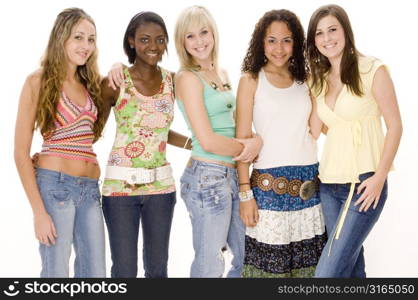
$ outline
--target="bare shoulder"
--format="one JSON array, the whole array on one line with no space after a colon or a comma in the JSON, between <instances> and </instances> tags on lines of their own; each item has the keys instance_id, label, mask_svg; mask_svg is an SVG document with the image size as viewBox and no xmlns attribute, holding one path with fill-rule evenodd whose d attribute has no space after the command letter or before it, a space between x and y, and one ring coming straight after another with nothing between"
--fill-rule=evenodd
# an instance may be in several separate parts
<instances>
[{"instance_id":1,"label":"bare shoulder","mask_svg":"<svg viewBox=\"0 0 418 300\"><path fill-rule=\"evenodd\" d=\"M243 74L242 72L239 83L241 85L245 85L252 88L255 88L257 85L258 78L254 76L251 72L244 72Z\"/></svg>"},{"instance_id":2,"label":"bare shoulder","mask_svg":"<svg viewBox=\"0 0 418 300\"><path fill-rule=\"evenodd\" d=\"M387 85L391 80L390 74L386 66L384 65L379 65L374 75L372 83L372 87L375 89L376 88L380 88Z\"/></svg>"},{"instance_id":3,"label":"bare shoulder","mask_svg":"<svg viewBox=\"0 0 418 300\"><path fill-rule=\"evenodd\" d=\"M375 75L375 79L376 77L376 76L385 77L390 77L390 74L386 65L382 64L379 67L378 65Z\"/></svg>"},{"instance_id":4,"label":"bare shoulder","mask_svg":"<svg viewBox=\"0 0 418 300\"><path fill-rule=\"evenodd\" d=\"M372 91L376 97L376 95L381 95L383 91L384 94L390 94L389 91L393 91L394 89L393 83L388 70L386 66L384 65L380 65L377 69L374 75L372 83Z\"/></svg>"},{"instance_id":5,"label":"bare shoulder","mask_svg":"<svg viewBox=\"0 0 418 300\"><path fill-rule=\"evenodd\" d=\"M26 83L28 84L31 89L35 90L39 90L42 76L42 69L40 68L29 74L26 79Z\"/></svg>"},{"instance_id":6,"label":"bare shoulder","mask_svg":"<svg viewBox=\"0 0 418 300\"><path fill-rule=\"evenodd\" d=\"M255 82L257 81L257 77L253 77L255 76L250 72L245 72L241 74L240 80L250 82Z\"/></svg>"},{"instance_id":7,"label":"bare shoulder","mask_svg":"<svg viewBox=\"0 0 418 300\"><path fill-rule=\"evenodd\" d=\"M201 84L201 83L198 77L192 71L186 70L179 70L175 75L175 81L177 85L190 84Z\"/></svg>"},{"instance_id":8,"label":"bare shoulder","mask_svg":"<svg viewBox=\"0 0 418 300\"><path fill-rule=\"evenodd\" d=\"M42 70L41 68L33 72L28 75L23 86L21 93L21 101L25 101L24 102L28 101L31 105L34 104L36 105L38 100L39 92L41 88Z\"/></svg>"}]
</instances>

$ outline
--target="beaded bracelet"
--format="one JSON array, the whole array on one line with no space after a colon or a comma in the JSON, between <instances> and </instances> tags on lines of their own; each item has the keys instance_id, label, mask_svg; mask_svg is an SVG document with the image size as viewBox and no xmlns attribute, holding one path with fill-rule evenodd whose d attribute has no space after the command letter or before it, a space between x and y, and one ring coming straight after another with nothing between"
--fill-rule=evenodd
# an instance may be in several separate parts
<instances>
[{"instance_id":1,"label":"beaded bracelet","mask_svg":"<svg viewBox=\"0 0 418 300\"><path fill-rule=\"evenodd\" d=\"M239 192L240 203L241 202L246 202L251 200L254 199L253 191L252 190L248 190L248 191Z\"/></svg>"}]
</instances>

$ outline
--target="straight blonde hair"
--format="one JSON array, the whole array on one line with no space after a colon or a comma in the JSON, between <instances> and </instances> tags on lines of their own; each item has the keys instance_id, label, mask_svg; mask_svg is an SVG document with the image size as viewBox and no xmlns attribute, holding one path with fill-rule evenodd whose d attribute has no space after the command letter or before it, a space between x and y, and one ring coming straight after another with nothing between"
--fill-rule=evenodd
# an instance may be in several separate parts
<instances>
[{"instance_id":1,"label":"straight blonde hair","mask_svg":"<svg viewBox=\"0 0 418 300\"><path fill-rule=\"evenodd\" d=\"M218 67L218 50L219 38L216 24L211 14L205 7L199 6L191 6L182 11L176 22L175 31L175 44L180 63L180 68L188 70L199 69L199 65L194 61L192 56L187 51L185 47L185 40L187 32L189 32L191 28L200 28L205 26L209 27L213 34L214 42L214 47L211 54L212 62L216 70Z\"/></svg>"}]
</instances>

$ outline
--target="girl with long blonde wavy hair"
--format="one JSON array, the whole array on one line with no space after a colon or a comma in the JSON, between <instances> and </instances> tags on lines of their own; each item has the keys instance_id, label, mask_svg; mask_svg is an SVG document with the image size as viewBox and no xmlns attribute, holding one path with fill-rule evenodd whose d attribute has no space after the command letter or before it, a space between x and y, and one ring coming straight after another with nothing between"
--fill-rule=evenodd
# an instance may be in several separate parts
<instances>
[{"instance_id":1,"label":"girl with long blonde wavy hair","mask_svg":"<svg viewBox=\"0 0 418 300\"><path fill-rule=\"evenodd\" d=\"M69 277L69 260L73 244L76 256L74 268L74 277L105 277L105 261L104 230L98 182L100 171L92 145L100 136L104 126L103 105L100 96L100 77L97 65L96 30L93 19L79 8L70 8L62 11L56 18L40 68L27 77L21 92L15 132L15 162L24 188L33 210L35 234L40 243L39 247L42 263L41 277ZM44 141L34 168L30 155L34 129L39 129Z\"/></svg>"}]
</instances>

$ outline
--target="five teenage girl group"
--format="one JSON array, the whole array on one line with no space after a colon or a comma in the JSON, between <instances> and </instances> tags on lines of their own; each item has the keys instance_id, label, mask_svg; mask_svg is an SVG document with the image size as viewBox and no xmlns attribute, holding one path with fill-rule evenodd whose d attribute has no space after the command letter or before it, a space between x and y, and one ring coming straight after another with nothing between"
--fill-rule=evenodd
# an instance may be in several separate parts
<instances>
[{"instance_id":1,"label":"five teenage girl group","mask_svg":"<svg viewBox=\"0 0 418 300\"><path fill-rule=\"evenodd\" d=\"M174 39L181 68L175 74L159 66L169 40L164 20L155 12L140 12L133 17L126 28L123 45L130 67L117 64L103 79L98 72L95 23L89 15L79 8L66 9L57 16L40 68L28 76L21 92L15 131L15 161L24 188L33 210L35 231L42 262L41 277L68 277L71 248L75 250L74 277L106 277L104 216L110 244L113 277L137 277L139 224L142 228L145 277L167 277L170 232L176 198L175 182L166 155L166 143L191 150L191 157L180 180L180 193L189 213L192 226L194 255L190 277L221 277L224 273L223 252L227 249L234 255L227 277L366 277L363 243L379 217L387 197L387 179L402 135L402 125L394 88L387 67L378 59L357 51L348 15L339 5L326 5L317 9L311 17L306 35L298 17L286 9L267 11L256 24L241 68L242 74L235 97L226 71L219 66L219 38L216 23L208 10L200 5L184 9L177 20ZM112 107L117 125L115 140L108 159L101 194L99 188L100 169L92 146L100 137ZM191 132L191 139L171 130L175 101ZM39 129L44 139L41 151L31 158L30 151L34 129ZM322 157L318 164L316 140L322 131L326 136ZM382 116L386 126L384 135L381 122Z\"/></svg>"}]
</instances>

